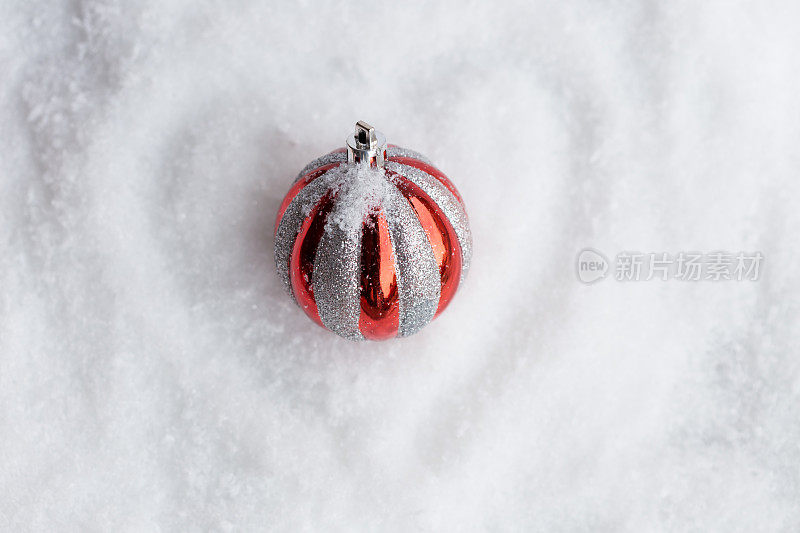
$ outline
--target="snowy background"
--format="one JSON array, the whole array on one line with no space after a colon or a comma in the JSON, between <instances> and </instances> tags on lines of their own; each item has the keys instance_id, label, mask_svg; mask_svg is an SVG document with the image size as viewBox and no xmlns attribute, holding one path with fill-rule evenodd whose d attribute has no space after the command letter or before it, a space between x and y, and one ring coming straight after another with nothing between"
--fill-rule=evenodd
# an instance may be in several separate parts
<instances>
[{"instance_id":1,"label":"snowy background","mask_svg":"<svg viewBox=\"0 0 800 533\"><path fill-rule=\"evenodd\" d=\"M800 246L796 237L800 219L800 9L793 2L536 2L432 5L187 1L1 1L0 6L0 526L1 530L294 530L785 531L800 529ZM467 203L476 247L472 271L447 312L414 337L381 343L349 343L313 325L282 291L273 262L273 217L296 172L315 157L341 145L358 118L371 122L393 142L425 153L456 182ZM577 282L574 260L587 245L605 252L760 251L766 256L760 282Z\"/></svg>"}]
</instances>

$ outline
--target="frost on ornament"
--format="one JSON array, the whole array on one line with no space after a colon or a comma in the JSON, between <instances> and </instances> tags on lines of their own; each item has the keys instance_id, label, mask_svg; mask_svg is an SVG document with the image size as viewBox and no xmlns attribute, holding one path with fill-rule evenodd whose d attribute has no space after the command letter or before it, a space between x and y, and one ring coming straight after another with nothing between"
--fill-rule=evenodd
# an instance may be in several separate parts
<instances>
[{"instance_id":1,"label":"frost on ornament","mask_svg":"<svg viewBox=\"0 0 800 533\"><path fill-rule=\"evenodd\" d=\"M354 241L360 237L362 226L367 225L374 228L375 222L375 217L379 215L383 205L390 201L393 185L389 183L385 172L362 163L344 163L327 173L333 177L331 188L336 194L336 208L328 217L326 225L337 225L349 239Z\"/></svg>"},{"instance_id":2,"label":"frost on ornament","mask_svg":"<svg viewBox=\"0 0 800 533\"><path fill-rule=\"evenodd\" d=\"M277 270L288 292L312 320L343 337L355 340L377 340L414 334L445 309L467 272L471 255L471 237L466 213L459 193L445 175L418 153L388 144L382 134L360 121L346 149L339 149L317 159L305 167L282 202L276 219L275 250Z\"/></svg>"}]
</instances>

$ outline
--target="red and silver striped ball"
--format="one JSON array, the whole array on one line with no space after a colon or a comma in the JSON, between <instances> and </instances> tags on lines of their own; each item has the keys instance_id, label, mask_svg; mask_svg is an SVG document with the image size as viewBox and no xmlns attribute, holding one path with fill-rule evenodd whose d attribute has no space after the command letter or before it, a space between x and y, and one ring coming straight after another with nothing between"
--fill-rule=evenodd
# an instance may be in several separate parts
<instances>
[{"instance_id":1,"label":"red and silver striped ball","mask_svg":"<svg viewBox=\"0 0 800 533\"><path fill-rule=\"evenodd\" d=\"M466 211L460 194L446 176L419 153L393 145L385 145L384 168L368 162L348 162L347 148L338 149L313 161L302 170L280 206L275 226L275 255L277 270L287 291L314 322L345 338L355 340L379 340L414 334L446 308L469 270L472 242Z\"/></svg>"}]
</instances>

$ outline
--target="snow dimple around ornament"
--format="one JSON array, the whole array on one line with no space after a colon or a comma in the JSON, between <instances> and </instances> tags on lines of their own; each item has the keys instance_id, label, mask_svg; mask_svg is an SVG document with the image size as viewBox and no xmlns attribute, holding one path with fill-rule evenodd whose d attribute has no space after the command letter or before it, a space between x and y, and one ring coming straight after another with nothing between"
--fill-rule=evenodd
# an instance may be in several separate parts
<instances>
[{"instance_id":1,"label":"snow dimple around ornament","mask_svg":"<svg viewBox=\"0 0 800 533\"><path fill-rule=\"evenodd\" d=\"M354 340L378 340L410 335L418 331L446 308L469 269L472 245L467 216L460 194L444 174L418 153L385 143L383 136L365 123L359 122L347 148L338 149L313 161L301 171L279 208L275 231L275 254L277 269L287 291L313 321L343 337Z\"/></svg>"}]
</instances>

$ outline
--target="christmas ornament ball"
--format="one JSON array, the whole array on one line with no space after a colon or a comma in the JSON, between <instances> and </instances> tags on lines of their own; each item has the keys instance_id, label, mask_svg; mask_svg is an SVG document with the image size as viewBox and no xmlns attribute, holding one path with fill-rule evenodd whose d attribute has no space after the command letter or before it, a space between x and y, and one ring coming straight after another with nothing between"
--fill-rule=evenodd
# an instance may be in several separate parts
<instances>
[{"instance_id":1,"label":"christmas ornament ball","mask_svg":"<svg viewBox=\"0 0 800 533\"><path fill-rule=\"evenodd\" d=\"M416 333L446 308L469 269L472 244L468 220L461 196L446 176L419 153L386 143L385 137L365 122L357 122L354 134L347 139L347 145L311 162L301 171L279 208L275 229L275 257L277 270L288 293L314 322L345 338L353 340L379 340Z\"/></svg>"}]
</instances>

